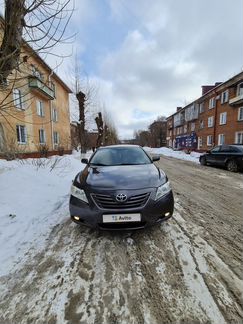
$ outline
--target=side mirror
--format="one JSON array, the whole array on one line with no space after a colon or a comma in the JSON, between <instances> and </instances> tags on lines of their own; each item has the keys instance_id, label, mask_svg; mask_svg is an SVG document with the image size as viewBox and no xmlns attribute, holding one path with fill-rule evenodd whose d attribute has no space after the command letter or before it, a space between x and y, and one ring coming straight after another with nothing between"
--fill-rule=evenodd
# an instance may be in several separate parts
<instances>
[{"instance_id":1,"label":"side mirror","mask_svg":"<svg viewBox=\"0 0 243 324\"><path fill-rule=\"evenodd\" d=\"M88 159L86 158L82 158L81 161L81 163L86 164L88 164Z\"/></svg>"},{"instance_id":2,"label":"side mirror","mask_svg":"<svg viewBox=\"0 0 243 324\"><path fill-rule=\"evenodd\" d=\"M160 160L160 156L153 156L152 159L153 163L155 161L159 161Z\"/></svg>"}]
</instances>

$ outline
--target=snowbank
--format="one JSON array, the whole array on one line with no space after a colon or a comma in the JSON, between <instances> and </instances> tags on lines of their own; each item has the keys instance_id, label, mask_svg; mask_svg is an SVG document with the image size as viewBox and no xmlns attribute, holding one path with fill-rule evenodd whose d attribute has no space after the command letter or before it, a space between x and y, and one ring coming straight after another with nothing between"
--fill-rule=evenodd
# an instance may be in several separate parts
<instances>
[{"instance_id":1,"label":"snowbank","mask_svg":"<svg viewBox=\"0 0 243 324\"><path fill-rule=\"evenodd\" d=\"M69 218L68 203L71 183L74 177L84 166L80 161L80 154L76 153L72 155L66 155L62 157L54 156L48 159L28 159L20 161L12 161L0 160L0 262L1 266L0 271L0 275L4 275L25 259L25 253L31 248L38 249L44 246L45 240L54 226L68 219Z\"/></svg>"},{"instance_id":2,"label":"snowbank","mask_svg":"<svg viewBox=\"0 0 243 324\"><path fill-rule=\"evenodd\" d=\"M187 154L183 151L175 151L169 148L164 147L158 148L154 148L144 147L144 148L147 152L151 154L155 154L162 155L179 159L190 161L195 163L199 163L199 156L203 153L193 152L189 153L191 154Z\"/></svg>"}]
</instances>

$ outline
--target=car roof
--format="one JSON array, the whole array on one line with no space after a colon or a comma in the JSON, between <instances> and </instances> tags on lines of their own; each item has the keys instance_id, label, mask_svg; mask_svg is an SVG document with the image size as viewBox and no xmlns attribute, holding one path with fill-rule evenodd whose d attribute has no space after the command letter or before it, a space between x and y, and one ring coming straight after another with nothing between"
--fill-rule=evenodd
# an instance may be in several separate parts
<instances>
[{"instance_id":1,"label":"car roof","mask_svg":"<svg viewBox=\"0 0 243 324\"><path fill-rule=\"evenodd\" d=\"M116 145L102 146L97 149L101 149L114 148L131 148L135 147L139 148L142 146L130 144L118 144Z\"/></svg>"}]
</instances>

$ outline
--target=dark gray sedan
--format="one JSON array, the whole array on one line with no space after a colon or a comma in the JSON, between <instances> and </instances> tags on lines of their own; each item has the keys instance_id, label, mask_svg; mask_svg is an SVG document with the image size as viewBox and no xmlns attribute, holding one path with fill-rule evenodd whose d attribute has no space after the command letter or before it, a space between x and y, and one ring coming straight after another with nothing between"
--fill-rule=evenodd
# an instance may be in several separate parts
<instances>
[{"instance_id":1,"label":"dark gray sedan","mask_svg":"<svg viewBox=\"0 0 243 324\"><path fill-rule=\"evenodd\" d=\"M170 184L167 177L163 171L155 166L153 162L159 160L159 157L150 158L147 154L140 146L132 145L115 145L100 148L96 150L89 160L83 158L81 162L87 164L83 171L77 174L71 187L70 206L71 219L76 223L90 226L95 228L115 230L126 229L138 229L167 220L173 215L174 203L173 195Z\"/></svg>"}]
</instances>

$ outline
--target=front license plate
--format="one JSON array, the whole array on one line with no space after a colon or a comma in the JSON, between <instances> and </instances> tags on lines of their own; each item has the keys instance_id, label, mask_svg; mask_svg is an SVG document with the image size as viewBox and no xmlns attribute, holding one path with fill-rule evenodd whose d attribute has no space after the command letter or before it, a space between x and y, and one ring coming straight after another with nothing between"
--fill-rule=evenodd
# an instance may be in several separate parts
<instances>
[{"instance_id":1,"label":"front license plate","mask_svg":"<svg viewBox=\"0 0 243 324\"><path fill-rule=\"evenodd\" d=\"M103 215L103 223L111 223L128 222L140 222L141 220L141 214L113 214L115 215L109 214L111 215Z\"/></svg>"}]
</instances>

